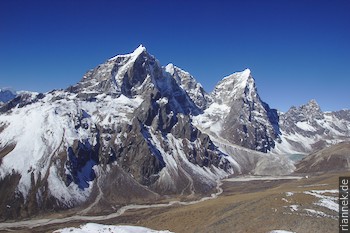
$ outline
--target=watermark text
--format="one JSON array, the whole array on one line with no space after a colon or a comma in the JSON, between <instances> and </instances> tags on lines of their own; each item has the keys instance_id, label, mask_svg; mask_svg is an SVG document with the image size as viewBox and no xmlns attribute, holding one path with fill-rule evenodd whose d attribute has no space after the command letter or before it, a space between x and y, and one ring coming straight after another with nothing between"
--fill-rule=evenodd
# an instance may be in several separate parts
<instances>
[{"instance_id":1,"label":"watermark text","mask_svg":"<svg viewBox=\"0 0 350 233\"><path fill-rule=\"evenodd\" d=\"M341 233L350 232L349 229L349 203L349 193L350 181L350 177L339 177L339 232Z\"/></svg>"}]
</instances>

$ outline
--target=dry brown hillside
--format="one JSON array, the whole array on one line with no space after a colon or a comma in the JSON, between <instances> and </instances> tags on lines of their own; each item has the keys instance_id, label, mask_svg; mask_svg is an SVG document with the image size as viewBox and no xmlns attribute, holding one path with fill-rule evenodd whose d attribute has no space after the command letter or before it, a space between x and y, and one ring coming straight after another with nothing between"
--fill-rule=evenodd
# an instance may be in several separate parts
<instances>
[{"instance_id":1,"label":"dry brown hillside","mask_svg":"<svg viewBox=\"0 0 350 233\"><path fill-rule=\"evenodd\" d=\"M350 142L343 142L336 145L323 149L308 156L299 162L296 166L297 167L296 172L300 173L319 172L342 171L350 170Z\"/></svg>"}]
</instances>

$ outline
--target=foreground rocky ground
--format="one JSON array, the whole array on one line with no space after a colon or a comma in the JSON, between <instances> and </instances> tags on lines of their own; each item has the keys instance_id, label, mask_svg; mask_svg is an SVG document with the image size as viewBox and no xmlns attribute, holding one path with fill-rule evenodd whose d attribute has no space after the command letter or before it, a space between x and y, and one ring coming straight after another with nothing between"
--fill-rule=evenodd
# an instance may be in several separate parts
<instances>
[{"instance_id":1,"label":"foreground rocky ground","mask_svg":"<svg viewBox=\"0 0 350 233\"><path fill-rule=\"evenodd\" d=\"M169 230L176 233L207 232L260 232L265 233L274 230L284 230L301 233L314 232L338 232L337 192L339 176L350 176L350 172L319 174L300 179L255 180L237 181L224 181L222 187L224 191L218 198L187 206L176 206L128 211L120 217L113 219L97 221L101 224L121 224L142 226L158 230ZM80 221L49 225L28 229L8 229L17 232L50 232L65 227L78 226L87 222ZM68 216L74 213L66 213L52 214L49 218L59 218ZM5 230L0 232L9 232Z\"/></svg>"}]
</instances>

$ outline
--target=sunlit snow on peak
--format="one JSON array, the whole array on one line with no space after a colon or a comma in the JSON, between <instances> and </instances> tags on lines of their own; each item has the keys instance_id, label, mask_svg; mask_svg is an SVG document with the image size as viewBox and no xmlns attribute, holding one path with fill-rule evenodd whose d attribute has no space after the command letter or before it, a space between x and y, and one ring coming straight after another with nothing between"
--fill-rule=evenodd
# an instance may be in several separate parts
<instances>
[{"instance_id":1,"label":"sunlit snow on peak","mask_svg":"<svg viewBox=\"0 0 350 233\"><path fill-rule=\"evenodd\" d=\"M223 81L225 81L225 84L231 84L235 82L236 83L242 83L240 84L245 85L247 81L251 74L251 73L250 69L245 69L244 71L240 72L236 72L224 78Z\"/></svg>"},{"instance_id":2,"label":"sunlit snow on peak","mask_svg":"<svg viewBox=\"0 0 350 233\"><path fill-rule=\"evenodd\" d=\"M146 51L146 48L141 44L137 47L139 48L136 48L132 54L132 55L136 55L137 56L141 54L141 53Z\"/></svg>"},{"instance_id":3,"label":"sunlit snow on peak","mask_svg":"<svg viewBox=\"0 0 350 233\"><path fill-rule=\"evenodd\" d=\"M147 51L145 47L142 44L140 45L131 53L122 55L118 55L108 60L111 61L115 60L120 57L135 57L135 58L142 54L142 53Z\"/></svg>"}]
</instances>

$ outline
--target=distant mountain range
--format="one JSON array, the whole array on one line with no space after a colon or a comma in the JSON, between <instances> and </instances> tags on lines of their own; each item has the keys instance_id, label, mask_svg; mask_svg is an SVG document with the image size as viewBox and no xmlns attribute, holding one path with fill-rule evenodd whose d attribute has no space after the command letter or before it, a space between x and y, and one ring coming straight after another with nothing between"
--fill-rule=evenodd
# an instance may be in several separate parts
<instances>
[{"instance_id":1,"label":"distant mountain range","mask_svg":"<svg viewBox=\"0 0 350 233\"><path fill-rule=\"evenodd\" d=\"M2 104L7 102L15 98L17 94L17 93L9 89L0 89L0 103L2 103Z\"/></svg>"},{"instance_id":2,"label":"distant mountain range","mask_svg":"<svg viewBox=\"0 0 350 233\"><path fill-rule=\"evenodd\" d=\"M80 82L64 90L56 90L43 94L28 92L7 94L7 98L3 97L0 107L0 187L7 187L0 190L0 219L9 219L27 217L47 211L64 209L91 204L87 212L96 210L98 206L104 205L107 209L114 205L160 200L165 197L179 196L193 199L199 195L207 195L216 189L218 180L229 175L246 173L261 174L289 174L295 170L294 163L283 154L304 154L350 138L350 110L323 113L314 100L299 108L293 107L286 113L280 113L261 100L249 69L228 76L218 83L212 93L207 93L193 76L172 64L164 67L141 46L129 54L116 56L86 73Z\"/></svg>"}]
</instances>

